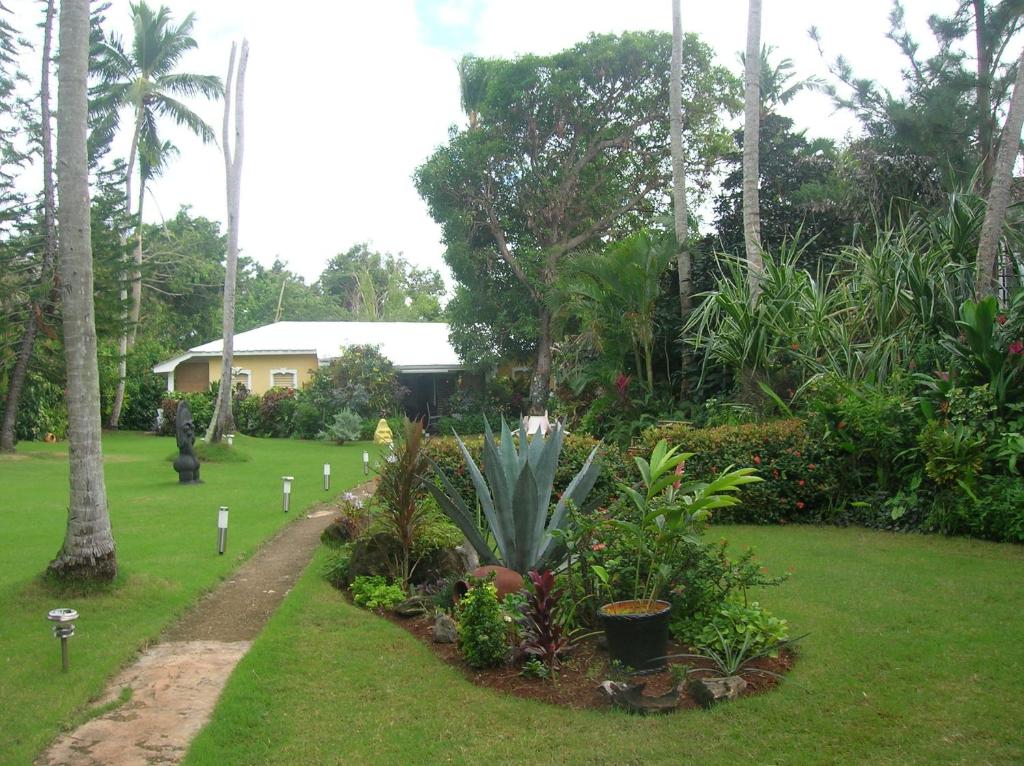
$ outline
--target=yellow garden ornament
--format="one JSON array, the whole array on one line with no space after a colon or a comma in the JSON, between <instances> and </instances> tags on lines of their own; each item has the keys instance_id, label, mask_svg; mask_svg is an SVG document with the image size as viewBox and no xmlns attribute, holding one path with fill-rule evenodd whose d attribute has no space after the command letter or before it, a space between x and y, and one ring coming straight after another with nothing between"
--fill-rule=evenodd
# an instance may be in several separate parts
<instances>
[{"instance_id":1,"label":"yellow garden ornament","mask_svg":"<svg viewBox=\"0 0 1024 766\"><path fill-rule=\"evenodd\" d=\"M374 441L376 444L387 445L391 445L393 442L393 434L385 418L381 418L377 425L374 435Z\"/></svg>"}]
</instances>

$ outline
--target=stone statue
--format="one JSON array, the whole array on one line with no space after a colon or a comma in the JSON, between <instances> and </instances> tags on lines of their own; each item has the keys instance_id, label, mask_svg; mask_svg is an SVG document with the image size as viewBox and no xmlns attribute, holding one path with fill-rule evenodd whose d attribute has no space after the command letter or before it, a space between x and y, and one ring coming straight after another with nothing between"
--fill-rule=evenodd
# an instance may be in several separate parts
<instances>
[{"instance_id":1,"label":"stone statue","mask_svg":"<svg viewBox=\"0 0 1024 766\"><path fill-rule=\"evenodd\" d=\"M179 473L179 483L200 483L200 464L194 452L195 427L189 406L183 399L178 405L176 415L176 435L179 454L173 463L174 469Z\"/></svg>"}]
</instances>

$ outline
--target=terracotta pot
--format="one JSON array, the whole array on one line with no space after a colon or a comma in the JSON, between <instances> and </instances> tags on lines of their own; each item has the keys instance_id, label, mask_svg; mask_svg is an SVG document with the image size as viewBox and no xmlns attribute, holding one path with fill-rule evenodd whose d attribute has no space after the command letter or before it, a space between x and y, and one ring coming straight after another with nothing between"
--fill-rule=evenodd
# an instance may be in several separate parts
<instances>
[{"instance_id":1,"label":"terracotta pot","mask_svg":"<svg viewBox=\"0 0 1024 766\"><path fill-rule=\"evenodd\" d=\"M491 572L495 573L494 583L497 589L497 596L500 601L504 600L505 596L511 593L516 593L524 587L524 581L522 575L508 568L494 565L486 565L474 569L470 574L475 578L487 578ZM469 584L464 580L458 580L454 586L454 599L457 603L469 588Z\"/></svg>"},{"instance_id":2,"label":"terracotta pot","mask_svg":"<svg viewBox=\"0 0 1024 766\"><path fill-rule=\"evenodd\" d=\"M668 631L671 606L667 601L646 602L633 600L615 602L602 606L598 612L604 626L610 656L625 667L640 673L657 671L665 667L668 643Z\"/></svg>"}]
</instances>

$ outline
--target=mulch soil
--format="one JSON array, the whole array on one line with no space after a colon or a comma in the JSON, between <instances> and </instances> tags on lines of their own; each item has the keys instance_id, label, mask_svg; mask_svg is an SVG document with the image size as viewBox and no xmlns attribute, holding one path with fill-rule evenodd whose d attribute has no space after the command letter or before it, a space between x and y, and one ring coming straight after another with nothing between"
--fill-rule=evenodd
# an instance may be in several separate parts
<instances>
[{"instance_id":1,"label":"mulch soil","mask_svg":"<svg viewBox=\"0 0 1024 766\"><path fill-rule=\"evenodd\" d=\"M431 649L438 658L457 669L473 683L517 696L573 709L608 709L613 705L598 685L607 679L645 684L644 695L657 696L670 692L673 686L672 665L686 665L695 670L689 678L712 677L716 674L708 669L709 662L691 659L671 660L668 668L663 671L625 678L622 673L611 673L608 652L601 648L597 636L584 639L563 662L555 680L540 679L523 675L519 664L481 670L468 667L455 644L435 643L432 639L433 618L428 616L405 618L388 615L387 619L402 627ZM785 649L777 658L765 657L751 663L751 667L783 675L793 666L796 656ZM767 692L779 683L779 679L757 672L743 674L748 685L741 697ZM680 694L677 709L692 709L700 706L688 691ZM669 647L669 654L693 653L689 648L673 642Z\"/></svg>"}]
</instances>

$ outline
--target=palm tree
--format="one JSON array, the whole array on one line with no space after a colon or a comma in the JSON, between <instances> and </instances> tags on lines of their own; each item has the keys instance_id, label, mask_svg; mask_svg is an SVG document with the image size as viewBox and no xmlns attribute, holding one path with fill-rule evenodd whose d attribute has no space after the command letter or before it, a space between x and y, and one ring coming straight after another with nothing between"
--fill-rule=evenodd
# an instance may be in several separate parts
<instances>
[{"instance_id":1,"label":"palm tree","mask_svg":"<svg viewBox=\"0 0 1024 766\"><path fill-rule=\"evenodd\" d=\"M772 55L776 50L775 46L762 45L760 56L760 75L759 82L761 107L759 116L761 120L778 106L787 104L799 93L805 91L819 91L824 89L825 81L816 76L811 76L792 82L796 75L794 62L789 58L782 58L777 65L773 66L770 60ZM741 64L746 68L746 52L740 54Z\"/></svg>"},{"instance_id":2,"label":"palm tree","mask_svg":"<svg viewBox=\"0 0 1024 766\"><path fill-rule=\"evenodd\" d=\"M148 154L150 168L159 167L164 160L158 159L165 144L158 135L157 125L161 117L169 117L207 142L215 140L213 129L178 98L200 96L216 99L223 93L220 77L174 72L184 54L198 46L191 33L195 17L190 13L178 26L173 26L171 11L163 5L155 12L144 2L130 4L134 30L130 51L118 36L113 35L99 45L98 71L104 83L96 105L102 116L97 130L100 137L109 137L117 130L119 112L124 108L130 109L132 116L132 138L126 170L126 207L131 211L133 175L138 165L140 209L137 213L137 227L141 230L141 204L148 178L143 156ZM126 364L125 357L132 347L140 314L142 285L141 278L142 251L140 234L137 238L129 282L131 286L131 302L121 342L121 372L109 423L111 427L117 427L123 402Z\"/></svg>"},{"instance_id":3,"label":"palm tree","mask_svg":"<svg viewBox=\"0 0 1024 766\"><path fill-rule=\"evenodd\" d=\"M57 172L59 249L67 387L70 494L67 531L62 549L48 567L58 577L77 579L112 579L116 574L115 547L109 520L102 461L99 384L94 313L87 142L88 123L87 84L90 21L88 0L61 0L59 34Z\"/></svg>"},{"instance_id":4,"label":"palm tree","mask_svg":"<svg viewBox=\"0 0 1024 766\"><path fill-rule=\"evenodd\" d=\"M213 416L207 431L207 442L219 442L225 434L233 432L235 428L232 409L232 375L236 280L237 274L241 173L244 150L244 88L249 49L247 41L243 38L237 70L237 86L234 105L234 141L231 140L231 99L232 79L235 75L236 45L232 44L229 61L222 128L222 137L226 179L226 196L228 219L228 239L223 300L223 336L221 380Z\"/></svg>"},{"instance_id":5,"label":"palm tree","mask_svg":"<svg viewBox=\"0 0 1024 766\"><path fill-rule=\"evenodd\" d=\"M569 261L566 267L559 296L560 310L573 315L580 320L584 335L592 346L598 349L618 345L624 354L632 354L637 376L644 381L648 391L654 391L653 361L654 353L655 314L661 290L660 278L675 256L666 240L660 240L647 231L641 231L611 245L598 254L582 253Z\"/></svg>"},{"instance_id":6,"label":"palm tree","mask_svg":"<svg viewBox=\"0 0 1024 766\"><path fill-rule=\"evenodd\" d=\"M670 138L672 162L674 227L677 245L677 264L679 296L681 312L685 317L691 306L691 260L688 248L688 210L686 196L686 183L685 166L682 142L682 124L681 79L683 38L682 33L680 0L673 0L673 39L671 63L670 98Z\"/></svg>"},{"instance_id":7,"label":"palm tree","mask_svg":"<svg viewBox=\"0 0 1024 766\"><path fill-rule=\"evenodd\" d=\"M488 84L486 60L470 55L465 55L459 62L457 66L460 83L461 106L469 121L470 130L476 129L479 119L479 111L485 98Z\"/></svg>"},{"instance_id":8,"label":"palm tree","mask_svg":"<svg viewBox=\"0 0 1024 766\"><path fill-rule=\"evenodd\" d=\"M975 290L978 299L994 294L996 289L996 268L998 245L1010 199L1013 167L1019 150L1021 133L1024 128L1024 49L1017 64L1017 75L1012 97L1000 140L977 254Z\"/></svg>"},{"instance_id":9,"label":"palm tree","mask_svg":"<svg viewBox=\"0 0 1024 766\"><path fill-rule=\"evenodd\" d=\"M763 268L762 263L759 208L759 149L761 100L760 95L760 57L761 0L749 0L747 38L745 58L745 108L743 154L743 217L745 246L749 278L751 282L752 295L755 301L759 291L760 276Z\"/></svg>"}]
</instances>

